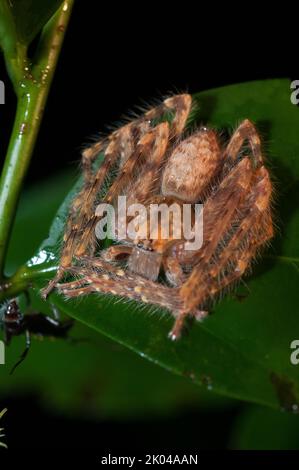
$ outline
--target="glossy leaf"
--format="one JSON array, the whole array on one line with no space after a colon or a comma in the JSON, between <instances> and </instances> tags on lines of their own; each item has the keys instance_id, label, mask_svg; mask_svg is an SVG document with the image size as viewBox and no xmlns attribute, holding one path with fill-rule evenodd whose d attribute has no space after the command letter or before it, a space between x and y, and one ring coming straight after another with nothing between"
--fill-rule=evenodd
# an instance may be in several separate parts
<instances>
[{"instance_id":1,"label":"glossy leaf","mask_svg":"<svg viewBox=\"0 0 299 470\"><path fill-rule=\"evenodd\" d=\"M29 45L45 24L48 21L58 8L62 2L62 0L45 0L41 1L37 0L0 0L0 40L4 48L10 47L14 42L18 42L24 45Z\"/></svg>"},{"instance_id":2,"label":"glossy leaf","mask_svg":"<svg viewBox=\"0 0 299 470\"><path fill-rule=\"evenodd\" d=\"M14 54L16 49L16 45L18 40L17 35L16 28L8 1L6 0L0 0L0 45L3 50L10 54Z\"/></svg>"},{"instance_id":3,"label":"glossy leaf","mask_svg":"<svg viewBox=\"0 0 299 470\"><path fill-rule=\"evenodd\" d=\"M193 97L200 103L200 112L193 115L193 122L203 122L219 129L231 129L245 117L255 121L264 138L267 158L276 186L276 220L279 227L275 240L263 259L259 261L245 291L245 298L241 301L234 297L226 298L215 308L215 312L202 324L196 324L179 342L174 343L166 338L173 320L170 315L151 314L142 306L121 303L95 295L68 302L55 293L50 299L63 311L152 361L174 372L188 377L195 382L222 394L278 408L282 407L289 410L296 410L299 403L299 379L298 370L290 361L290 344L298 332L299 270L299 210L297 205L299 184L299 110L290 102L290 85L288 80L270 80L239 84L200 93ZM35 258L29 262L30 270L57 266L57 248L62 235L71 193L59 211L51 227L50 235ZM46 284L41 280L39 286Z\"/></svg>"}]
</instances>

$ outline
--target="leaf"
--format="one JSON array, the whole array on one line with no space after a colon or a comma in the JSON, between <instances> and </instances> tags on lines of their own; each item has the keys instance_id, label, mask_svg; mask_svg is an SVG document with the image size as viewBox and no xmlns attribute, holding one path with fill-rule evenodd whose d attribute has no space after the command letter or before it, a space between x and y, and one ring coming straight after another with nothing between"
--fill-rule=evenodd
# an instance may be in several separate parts
<instances>
[{"instance_id":1,"label":"leaf","mask_svg":"<svg viewBox=\"0 0 299 470\"><path fill-rule=\"evenodd\" d=\"M75 172L62 172L54 177L48 179L41 184L34 185L24 191L19 204L16 216L16 221L10 241L7 258L6 271L7 276L13 274L18 267L26 262L37 251L40 244L47 234L48 227L56 213L61 201L72 187L75 180ZM34 230L30 229L34 226Z\"/></svg>"},{"instance_id":2,"label":"leaf","mask_svg":"<svg viewBox=\"0 0 299 470\"><path fill-rule=\"evenodd\" d=\"M56 412L94 419L98 417L123 419L134 416L160 414L168 416L178 408L207 409L214 407L220 409L229 405L229 400L220 399L215 395L208 394L182 377L177 377L143 359L127 349L103 337L78 321L70 333L73 338L83 338L81 342L75 344L62 340L51 341L47 339L40 341L33 337L29 356L11 377L8 373L15 364L24 348L24 335L14 339L6 350L6 364L1 367L0 401L5 403L6 397L29 393L38 397L43 406ZM26 189L22 195L10 244L8 255L7 272L11 273L37 250L39 245L46 235L47 229L57 210L60 202L71 188L76 173L67 171ZM38 293L31 292L30 310L41 311L47 314L52 314L50 305L42 301ZM122 367L118 367L121 359Z\"/></svg>"},{"instance_id":3,"label":"leaf","mask_svg":"<svg viewBox=\"0 0 299 470\"><path fill-rule=\"evenodd\" d=\"M193 411L202 409L206 411L212 408L220 410L230 405L230 401L201 390L183 377L176 376L138 356L124 347L116 344L78 321L71 333L71 337L85 340L75 345L63 340L51 341L45 338L43 342L33 337L30 352L26 360L13 375L9 376L10 369L16 362L24 348L24 337L16 338L6 351L6 365L1 367L0 399L5 404L5 398L21 394L35 396L43 407L57 412L88 419L104 418L125 419L129 417L150 417L154 415L169 416L177 410L183 409Z\"/></svg>"},{"instance_id":4,"label":"leaf","mask_svg":"<svg viewBox=\"0 0 299 470\"><path fill-rule=\"evenodd\" d=\"M295 339L298 328L298 319L296 309L299 299L298 281L299 277L299 246L298 242L299 210L297 206L299 183L299 111L290 101L290 85L288 80L269 80L239 84L200 93L193 97L200 102L200 114L194 114L193 121L201 121L220 129L231 128L246 117L254 121L264 136L268 163L271 168L276 185L277 236L270 250L258 264L248 284L248 290L242 302L231 297L224 300L217 306L214 313L201 324L196 324L177 344L168 340L167 335L173 320L170 315L150 314L144 307L115 303L104 297L94 295L67 302L57 294L51 295L51 301L61 310L145 357L173 372L188 377L195 382L224 395L261 404L295 410L299 403L299 380L298 371L290 361L290 343ZM71 193L59 211L52 225L49 239L45 241L37 255L28 264L30 270L53 269L57 266L58 244L62 237L69 202L74 193ZM41 279L37 287L46 283Z\"/></svg>"},{"instance_id":5,"label":"leaf","mask_svg":"<svg viewBox=\"0 0 299 470\"><path fill-rule=\"evenodd\" d=\"M237 418L231 440L230 448L241 450L299 450L299 420L297 416L281 411L277 411L265 408L255 407L249 407Z\"/></svg>"},{"instance_id":6,"label":"leaf","mask_svg":"<svg viewBox=\"0 0 299 470\"><path fill-rule=\"evenodd\" d=\"M11 48L14 43L20 43L24 45L29 45L58 8L62 2L62 0L43 0L42 2L38 0L0 0L0 42L4 49Z\"/></svg>"},{"instance_id":7,"label":"leaf","mask_svg":"<svg viewBox=\"0 0 299 470\"><path fill-rule=\"evenodd\" d=\"M15 25L7 0L0 0L0 44L3 50L10 54L14 54L16 49L17 39L17 34Z\"/></svg>"}]
</instances>

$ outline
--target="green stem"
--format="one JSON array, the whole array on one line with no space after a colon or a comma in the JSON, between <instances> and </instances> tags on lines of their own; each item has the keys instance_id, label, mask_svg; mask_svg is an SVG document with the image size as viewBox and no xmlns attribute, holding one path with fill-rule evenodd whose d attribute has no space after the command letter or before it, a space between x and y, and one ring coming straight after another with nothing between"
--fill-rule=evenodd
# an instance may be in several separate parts
<instances>
[{"instance_id":1,"label":"green stem","mask_svg":"<svg viewBox=\"0 0 299 470\"><path fill-rule=\"evenodd\" d=\"M57 266L50 264L44 264L46 265L41 265L29 267L25 265L19 268L15 274L4 282L2 283L0 291L0 303L6 300L14 297L18 295L23 292L27 291L30 287L34 287L35 281L44 279L48 279L49 275L57 270Z\"/></svg>"},{"instance_id":2,"label":"green stem","mask_svg":"<svg viewBox=\"0 0 299 470\"><path fill-rule=\"evenodd\" d=\"M24 73L24 68L26 64L27 60L27 47L21 43L17 42L16 44L16 48L13 54L6 53L4 57L5 57L5 63L8 74L12 82L14 89L15 93L18 94L19 86L22 80Z\"/></svg>"},{"instance_id":3,"label":"green stem","mask_svg":"<svg viewBox=\"0 0 299 470\"><path fill-rule=\"evenodd\" d=\"M46 25L42 33L39 46L31 69L23 63L22 79L15 88L18 100L16 116L0 181L0 275L3 276L5 260L10 236L22 184L28 168L40 126L45 106L61 47L73 4L73 0L66 0L58 11Z\"/></svg>"}]
</instances>

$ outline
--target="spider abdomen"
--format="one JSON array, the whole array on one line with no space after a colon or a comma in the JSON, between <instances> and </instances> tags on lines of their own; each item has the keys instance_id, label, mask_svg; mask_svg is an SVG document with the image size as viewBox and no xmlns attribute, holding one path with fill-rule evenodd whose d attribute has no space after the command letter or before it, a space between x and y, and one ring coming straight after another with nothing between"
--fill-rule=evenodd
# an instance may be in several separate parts
<instances>
[{"instance_id":1,"label":"spider abdomen","mask_svg":"<svg viewBox=\"0 0 299 470\"><path fill-rule=\"evenodd\" d=\"M162 181L162 192L164 196L168 196L175 197L190 203L198 201L208 188L219 167L221 156L220 148L217 139L216 132L202 128L199 131L183 141L175 147L166 165Z\"/></svg>"}]
</instances>

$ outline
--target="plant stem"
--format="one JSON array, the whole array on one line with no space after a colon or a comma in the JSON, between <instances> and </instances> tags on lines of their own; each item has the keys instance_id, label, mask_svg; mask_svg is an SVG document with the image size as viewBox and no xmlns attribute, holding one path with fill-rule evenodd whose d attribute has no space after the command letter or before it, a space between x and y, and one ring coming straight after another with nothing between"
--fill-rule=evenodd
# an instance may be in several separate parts
<instances>
[{"instance_id":1,"label":"plant stem","mask_svg":"<svg viewBox=\"0 0 299 470\"><path fill-rule=\"evenodd\" d=\"M4 276L4 267L6 254L22 185L25 176L29 165L40 126L46 102L68 22L74 0L66 0L57 12L43 29L39 46L31 68L25 61L22 65L22 79L15 88L18 100L15 120L0 181L0 275Z\"/></svg>"},{"instance_id":2,"label":"plant stem","mask_svg":"<svg viewBox=\"0 0 299 470\"><path fill-rule=\"evenodd\" d=\"M34 286L35 280L48 279L49 273L56 272L58 266L49 264L42 265L29 267L25 265L20 267L14 275L8 279L1 285L0 294L0 303L6 300L14 297Z\"/></svg>"}]
</instances>

